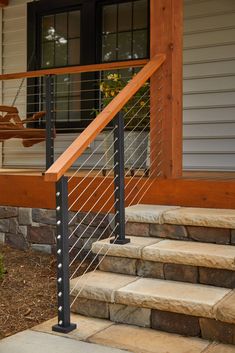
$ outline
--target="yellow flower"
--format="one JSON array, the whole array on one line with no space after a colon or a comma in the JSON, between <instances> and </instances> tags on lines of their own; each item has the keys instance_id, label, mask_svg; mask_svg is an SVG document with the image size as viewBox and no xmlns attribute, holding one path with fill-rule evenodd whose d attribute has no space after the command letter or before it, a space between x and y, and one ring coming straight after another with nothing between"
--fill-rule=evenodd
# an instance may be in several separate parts
<instances>
[{"instance_id":1,"label":"yellow flower","mask_svg":"<svg viewBox=\"0 0 235 353\"><path fill-rule=\"evenodd\" d=\"M120 78L120 75L116 74L113 75L113 79L116 83Z\"/></svg>"},{"instance_id":2,"label":"yellow flower","mask_svg":"<svg viewBox=\"0 0 235 353\"><path fill-rule=\"evenodd\" d=\"M105 85L103 81L100 85L100 91L103 92L105 88Z\"/></svg>"},{"instance_id":3,"label":"yellow flower","mask_svg":"<svg viewBox=\"0 0 235 353\"><path fill-rule=\"evenodd\" d=\"M140 104L142 107L147 103L143 101L142 102L141 100Z\"/></svg>"},{"instance_id":4,"label":"yellow flower","mask_svg":"<svg viewBox=\"0 0 235 353\"><path fill-rule=\"evenodd\" d=\"M114 97L115 95L115 91L113 89L111 92L111 96Z\"/></svg>"}]
</instances>

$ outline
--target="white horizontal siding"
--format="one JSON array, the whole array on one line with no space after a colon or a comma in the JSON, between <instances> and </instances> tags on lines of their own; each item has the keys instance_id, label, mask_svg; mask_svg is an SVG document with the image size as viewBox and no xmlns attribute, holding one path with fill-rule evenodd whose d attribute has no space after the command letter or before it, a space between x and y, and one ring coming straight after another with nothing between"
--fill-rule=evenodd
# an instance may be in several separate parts
<instances>
[{"instance_id":1,"label":"white horizontal siding","mask_svg":"<svg viewBox=\"0 0 235 353\"><path fill-rule=\"evenodd\" d=\"M223 77L229 75L234 75L235 59L227 59L225 60L216 62L216 61L211 62L191 63L184 63L184 78L187 79L199 78L208 77L214 77L221 76Z\"/></svg>"},{"instance_id":2,"label":"white horizontal siding","mask_svg":"<svg viewBox=\"0 0 235 353\"><path fill-rule=\"evenodd\" d=\"M37 144L29 148L24 147L19 139L6 141L4 145L5 149L4 158L4 167L26 167L45 168L45 142ZM97 164L97 168L104 165L104 145L102 142L104 138L104 134L100 134L96 139L76 162L73 166L77 166L82 164L86 161L83 168L90 168ZM69 146L72 142L77 136L76 134L71 134L67 135L61 134L56 137L55 142L55 159L57 159ZM95 149L97 151L92 157L87 160L90 155Z\"/></svg>"},{"instance_id":3,"label":"white horizontal siding","mask_svg":"<svg viewBox=\"0 0 235 353\"><path fill-rule=\"evenodd\" d=\"M235 91L235 74L231 75L225 75L218 77L210 77L190 79L185 79L184 82L184 90L185 94L196 93L200 93L198 92L204 93L216 91L220 90L221 91Z\"/></svg>"},{"instance_id":4,"label":"white horizontal siding","mask_svg":"<svg viewBox=\"0 0 235 353\"><path fill-rule=\"evenodd\" d=\"M184 126L183 130L184 142L183 148L184 152L184 169L195 170L235 170L235 0L185 0L184 23L184 115Z\"/></svg>"}]
</instances>

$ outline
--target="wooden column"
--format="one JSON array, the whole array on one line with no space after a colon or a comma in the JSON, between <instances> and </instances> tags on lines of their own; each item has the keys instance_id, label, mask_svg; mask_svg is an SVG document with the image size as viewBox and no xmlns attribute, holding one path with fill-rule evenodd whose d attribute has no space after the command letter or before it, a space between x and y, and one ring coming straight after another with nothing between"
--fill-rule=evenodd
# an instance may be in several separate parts
<instances>
[{"instance_id":1,"label":"wooden column","mask_svg":"<svg viewBox=\"0 0 235 353\"><path fill-rule=\"evenodd\" d=\"M160 169L164 178L174 178L182 175L182 79L183 33L183 0L150 0L150 19L151 23L150 28L150 52L151 57L159 53L166 53L166 60L161 70L156 73L151 81L151 132L150 136L151 144L151 165L152 175L157 176ZM159 161L161 161L162 165L158 165ZM158 109L162 109L161 113ZM158 158L155 157L159 154Z\"/></svg>"}]
</instances>

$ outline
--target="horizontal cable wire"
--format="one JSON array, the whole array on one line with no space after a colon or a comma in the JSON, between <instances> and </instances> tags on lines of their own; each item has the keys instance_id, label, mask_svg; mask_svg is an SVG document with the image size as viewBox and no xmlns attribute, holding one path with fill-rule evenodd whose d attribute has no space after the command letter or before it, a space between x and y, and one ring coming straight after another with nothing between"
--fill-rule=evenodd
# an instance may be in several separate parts
<instances>
[{"instance_id":1,"label":"horizontal cable wire","mask_svg":"<svg viewBox=\"0 0 235 353\"><path fill-rule=\"evenodd\" d=\"M104 142L103 140L100 145L101 146ZM134 117L135 117L136 116L132 117L131 121ZM114 144L114 141L113 144L111 146L115 145ZM79 167L78 170L76 171L79 171ZM70 181L72 178L71 176ZM138 112L137 113L138 115ZM74 175L75 175L75 174L74 173Z\"/></svg>"},{"instance_id":2,"label":"horizontal cable wire","mask_svg":"<svg viewBox=\"0 0 235 353\"><path fill-rule=\"evenodd\" d=\"M74 216L70 222L71 223L80 211L78 211ZM133 140L135 141L142 132L138 133L140 134ZM106 164L107 165L112 158L113 160L113 155ZM135 152L134 151L128 160L130 159ZM74 204L68 209L71 209L74 205L76 203L72 203ZM78 200L82 195L78 196L80 197L75 201L77 202ZM94 191L95 193L98 189L98 186L95 191ZM86 187L86 188L83 192L84 194L85 190L89 187ZM149 138L148 137L147 135L145 139ZM86 176L82 179L84 180L86 177ZM110 172L110 170L108 174L109 176ZM90 182L90 186L91 184L93 182ZM139 156L138 160L140 158ZM97 177L96 175L95 179ZM144 152L146 152L145 150ZM130 146L129 147L130 149Z\"/></svg>"},{"instance_id":3,"label":"horizontal cable wire","mask_svg":"<svg viewBox=\"0 0 235 353\"><path fill-rule=\"evenodd\" d=\"M102 223L106 216L105 214L104 218L100 221L100 223L90 236L87 240L85 244L84 243L84 247L89 241L92 237L96 231L97 227L98 229L99 227ZM81 252L83 248L82 248L73 261L74 262L77 257L78 257ZM81 239L83 234L84 234L84 233L80 235L79 239ZM110 208L110 211L109 209L108 213L110 212L112 208ZM95 218L91 221L93 222L95 219ZM89 227L85 228L88 229L88 228Z\"/></svg>"},{"instance_id":4,"label":"horizontal cable wire","mask_svg":"<svg viewBox=\"0 0 235 353\"><path fill-rule=\"evenodd\" d=\"M78 211L72 219L73 220L79 212ZM146 152L144 150L141 155ZM147 139L148 136L147 135L145 139ZM139 134L140 135L142 132L139 133ZM141 157L140 155L138 159ZM130 159L132 156L131 154ZM83 221L79 222L82 223L82 222ZM129 145L129 147L130 147L130 146ZM131 169L131 168L130 167L130 169ZM88 215L87 214L87 216L88 216ZM85 217L86 217L86 216L85 215Z\"/></svg>"},{"instance_id":5,"label":"horizontal cable wire","mask_svg":"<svg viewBox=\"0 0 235 353\"><path fill-rule=\"evenodd\" d=\"M78 188L87 176L85 176L79 184L78 182L78 184L69 194L69 196ZM114 145L115 141L113 141L113 142L106 151L105 153L107 153ZM93 168L97 166L97 164L98 164L102 161L105 156L102 156L97 162L95 166ZM133 143L134 143L136 139L135 137L134 142L133 140L130 146L129 145L126 151L130 148ZM99 147L104 143L107 138L105 138L103 142L99 145ZM113 159L110 160L105 164L108 165L108 163ZM92 168L90 172L89 171L89 176L91 171L92 173L93 169ZM73 176L77 174L78 171L75 172ZM128 135L125 139L125 142L128 137ZM102 169L106 169L104 167L106 166L103 166ZM74 177L72 177L68 180L70 180ZM94 153L94 151L92 155L91 153L91 157ZM142 120L146 118L144 116L144 118ZM137 126L135 127L138 127L138 123ZM107 135L109 136L112 134ZM89 156L88 159L90 158ZM80 167L79 169L81 169Z\"/></svg>"}]
</instances>

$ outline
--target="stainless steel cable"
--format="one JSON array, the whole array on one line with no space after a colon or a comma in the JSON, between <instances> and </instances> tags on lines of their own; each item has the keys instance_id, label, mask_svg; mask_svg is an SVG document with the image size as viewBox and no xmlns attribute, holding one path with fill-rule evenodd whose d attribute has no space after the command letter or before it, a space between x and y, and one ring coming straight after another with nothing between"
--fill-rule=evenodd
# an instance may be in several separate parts
<instances>
[{"instance_id":1,"label":"stainless steel cable","mask_svg":"<svg viewBox=\"0 0 235 353\"><path fill-rule=\"evenodd\" d=\"M82 167L78 168L77 173L74 173L75 176L79 171L81 168ZM109 148L108 150L110 150L110 148L114 145L114 141ZM103 158L102 156L97 163L99 163ZM70 192L69 197L72 193L75 189L76 189L76 186L72 192ZM131 120L133 120L135 116L133 116ZM101 146L104 142L104 141L100 144ZM139 110L138 112L135 114L138 114ZM70 179L71 180L73 177L70 178ZM144 120L143 118L142 120ZM138 127L138 124L137 125ZM110 134L109 135L110 137ZM94 152L93 153L94 155Z\"/></svg>"},{"instance_id":2,"label":"stainless steel cable","mask_svg":"<svg viewBox=\"0 0 235 353\"><path fill-rule=\"evenodd\" d=\"M103 238L102 237L107 231L110 227L110 225L115 218L115 215L114 215L110 222L109 222L100 235L97 239L99 240ZM85 247L88 242L88 238L86 242L83 246L78 252L71 262L69 266L71 267L72 265L81 253ZM80 263L76 269L70 277L70 281L72 279L79 269L81 267L82 263ZM88 257L91 252L91 249L90 251L88 251L87 255ZM116 227L118 226L117 224ZM113 233L113 230L112 231Z\"/></svg>"}]
</instances>

